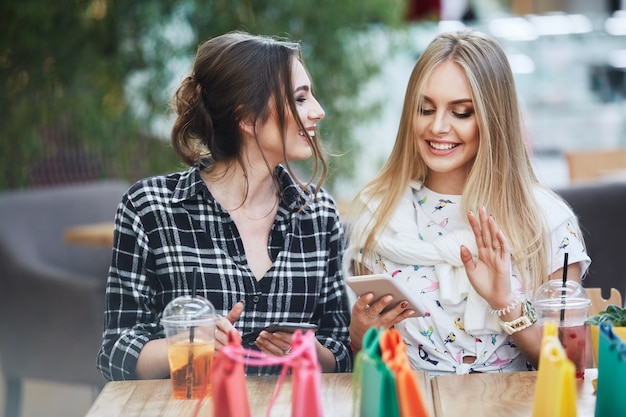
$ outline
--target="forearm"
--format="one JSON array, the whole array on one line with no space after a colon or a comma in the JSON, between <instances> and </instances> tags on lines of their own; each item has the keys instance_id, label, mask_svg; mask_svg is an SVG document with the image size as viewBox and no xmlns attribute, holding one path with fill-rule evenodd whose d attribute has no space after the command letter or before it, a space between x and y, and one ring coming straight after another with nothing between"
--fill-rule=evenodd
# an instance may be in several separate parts
<instances>
[{"instance_id":1,"label":"forearm","mask_svg":"<svg viewBox=\"0 0 626 417\"><path fill-rule=\"evenodd\" d=\"M537 368L539 360L541 344L543 334L542 329L537 322L523 329L524 330L515 331L511 336L517 347L530 363L533 367ZM524 314L524 310L523 306L524 302L519 295L509 294L498 298L497 300L492 300L488 301L492 309L497 311L497 315L502 322L511 322L519 318ZM568 268L571 273L571 279L580 283L581 268L579 263L569 264ZM562 279L563 270L559 269L551 274L549 279ZM528 295L526 297L530 298L532 296Z\"/></svg>"},{"instance_id":2,"label":"forearm","mask_svg":"<svg viewBox=\"0 0 626 417\"><path fill-rule=\"evenodd\" d=\"M145 344L138 357L136 368L136 375L138 379L159 379L167 377L170 373L167 352L167 346L166 339L160 339L152 340Z\"/></svg>"},{"instance_id":3,"label":"forearm","mask_svg":"<svg viewBox=\"0 0 626 417\"><path fill-rule=\"evenodd\" d=\"M516 346L532 366L537 369L538 365L542 335L542 330L537 322L522 330L515 332L511 336ZM509 322L521 317L523 313L521 304L519 305L508 313L502 315L500 318L503 322Z\"/></svg>"},{"instance_id":4,"label":"forearm","mask_svg":"<svg viewBox=\"0 0 626 417\"><path fill-rule=\"evenodd\" d=\"M327 348L321 345L318 340L316 346L316 350L318 358L321 368L322 372L329 373L336 372L336 362L334 354Z\"/></svg>"},{"instance_id":5,"label":"forearm","mask_svg":"<svg viewBox=\"0 0 626 417\"><path fill-rule=\"evenodd\" d=\"M512 336L513 340L520 351L526 358L531 365L536 369L538 368L542 335L542 330L539 325L536 323L526 329L518 332Z\"/></svg>"}]
</instances>

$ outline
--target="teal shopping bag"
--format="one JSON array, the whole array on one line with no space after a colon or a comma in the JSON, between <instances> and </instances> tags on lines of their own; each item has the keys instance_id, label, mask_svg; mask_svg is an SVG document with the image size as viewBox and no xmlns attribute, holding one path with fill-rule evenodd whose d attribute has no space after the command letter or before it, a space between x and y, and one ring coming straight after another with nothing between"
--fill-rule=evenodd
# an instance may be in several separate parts
<instances>
[{"instance_id":1,"label":"teal shopping bag","mask_svg":"<svg viewBox=\"0 0 626 417\"><path fill-rule=\"evenodd\" d=\"M626 401L624 401L624 384L626 380L626 342L618 337L613 331L611 323L599 323L598 376L596 394L596 400L595 417L605 417L626 416Z\"/></svg>"},{"instance_id":2,"label":"teal shopping bag","mask_svg":"<svg viewBox=\"0 0 626 417\"><path fill-rule=\"evenodd\" d=\"M364 335L362 350L357 353L353 378L355 394L354 400L355 408L355 416L366 417L400 417L399 408L395 385L395 381L393 373L382 360L379 341L382 330L372 327Z\"/></svg>"}]
</instances>

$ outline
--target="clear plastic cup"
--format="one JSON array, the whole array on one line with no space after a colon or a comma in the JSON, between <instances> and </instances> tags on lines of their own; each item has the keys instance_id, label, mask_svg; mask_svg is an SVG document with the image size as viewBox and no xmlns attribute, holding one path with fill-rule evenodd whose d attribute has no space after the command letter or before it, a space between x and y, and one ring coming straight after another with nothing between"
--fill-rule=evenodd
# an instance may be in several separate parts
<instances>
[{"instance_id":1,"label":"clear plastic cup","mask_svg":"<svg viewBox=\"0 0 626 417\"><path fill-rule=\"evenodd\" d=\"M165 308L161 322L164 327L168 348L168 356L174 399L197 399L211 396L211 366L214 354L216 316L214 307L209 301L202 297L181 296L171 301Z\"/></svg>"},{"instance_id":2,"label":"clear plastic cup","mask_svg":"<svg viewBox=\"0 0 626 417\"><path fill-rule=\"evenodd\" d=\"M587 318L590 302L583 287L575 281L566 281L564 285L562 280L550 280L537 289L534 299L534 305L537 312L537 323L543 328L545 321L552 321L557 324L559 339L568 357L574 364L576 368L576 379L583 379L586 362L586 350L587 328L584 322Z\"/></svg>"}]
</instances>

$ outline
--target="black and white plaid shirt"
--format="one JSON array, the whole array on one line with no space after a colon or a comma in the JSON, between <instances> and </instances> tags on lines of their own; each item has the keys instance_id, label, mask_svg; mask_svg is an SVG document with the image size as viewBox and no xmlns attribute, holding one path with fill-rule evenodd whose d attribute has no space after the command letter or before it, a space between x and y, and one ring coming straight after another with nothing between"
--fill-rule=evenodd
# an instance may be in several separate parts
<instances>
[{"instance_id":1,"label":"black and white plaid shirt","mask_svg":"<svg viewBox=\"0 0 626 417\"><path fill-rule=\"evenodd\" d=\"M201 179L197 166L185 172L149 178L134 184L123 198L116 213L114 246L106 293L105 328L97 365L106 378L114 380L134 379L138 354L149 340L165 337L160 321L165 306L175 297L190 294L193 270L198 270L197 291L214 304L217 314L225 315L240 300L245 301L245 310L234 326L245 336L275 322L310 322L318 325L317 339L335 354L337 371L343 372L352 370L352 356L349 345L349 305L341 268L341 258L344 243L343 228L333 201L329 194L322 190L303 212L299 212L301 200L299 188L283 167L276 168L284 191L269 238L268 252L273 265L259 282L248 268L241 238L231 217L214 199ZM248 374L275 373L276 369L249 368Z\"/></svg>"}]
</instances>

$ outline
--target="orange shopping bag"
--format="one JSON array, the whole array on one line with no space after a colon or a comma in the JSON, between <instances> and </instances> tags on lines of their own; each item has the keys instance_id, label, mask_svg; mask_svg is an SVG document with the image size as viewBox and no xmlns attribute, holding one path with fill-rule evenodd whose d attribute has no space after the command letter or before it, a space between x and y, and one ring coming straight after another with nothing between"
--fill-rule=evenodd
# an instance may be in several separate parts
<instances>
[{"instance_id":1,"label":"orange shopping bag","mask_svg":"<svg viewBox=\"0 0 626 417\"><path fill-rule=\"evenodd\" d=\"M416 377L410 365L406 351L406 345L402 339L400 334L395 328L391 328L384 331L380 337L381 356L383 361L391 370L395 376L396 391L400 410L400 417L427 417L428 413L425 407Z\"/></svg>"}]
</instances>

